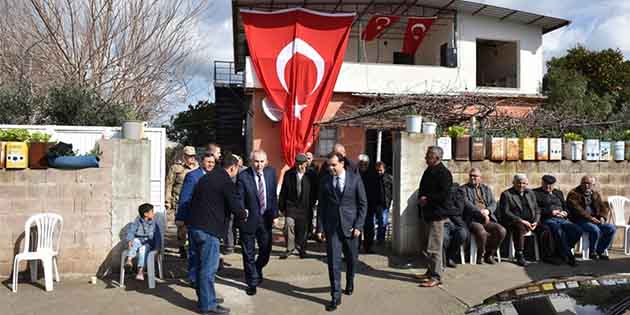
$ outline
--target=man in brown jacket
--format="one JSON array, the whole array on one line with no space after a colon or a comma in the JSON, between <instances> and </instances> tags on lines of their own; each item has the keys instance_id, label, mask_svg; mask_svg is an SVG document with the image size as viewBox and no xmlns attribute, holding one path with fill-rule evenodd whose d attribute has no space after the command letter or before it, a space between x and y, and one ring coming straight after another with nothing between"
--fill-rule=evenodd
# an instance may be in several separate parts
<instances>
[{"instance_id":1,"label":"man in brown jacket","mask_svg":"<svg viewBox=\"0 0 630 315\"><path fill-rule=\"evenodd\" d=\"M570 213L571 220L581 228L585 232L589 234L589 259L595 259L608 260L609 258L604 252L610 245L614 237L616 230L615 226L606 222L606 218L608 217L609 209L606 203L604 203L599 193L593 190L595 184L595 180L593 176L588 175L582 177L580 185L568 193L567 198L567 207Z\"/></svg>"}]
</instances>

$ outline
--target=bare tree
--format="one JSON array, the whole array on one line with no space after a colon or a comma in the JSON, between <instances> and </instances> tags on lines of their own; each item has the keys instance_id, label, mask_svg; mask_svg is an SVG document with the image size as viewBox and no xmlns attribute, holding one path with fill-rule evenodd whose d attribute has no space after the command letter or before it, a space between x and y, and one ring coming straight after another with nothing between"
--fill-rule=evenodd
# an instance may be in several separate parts
<instances>
[{"instance_id":1,"label":"bare tree","mask_svg":"<svg viewBox=\"0 0 630 315\"><path fill-rule=\"evenodd\" d=\"M105 99L128 103L132 105L139 118L150 119L157 116L170 105L186 95L186 82L183 76L186 58L195 47L189 40L201 11L208 5L206 0L0 0L0 66L0 84L29 81L34 92L45 91L49 86L70 82L94 89Z\"/></svg>"}]
</instances>

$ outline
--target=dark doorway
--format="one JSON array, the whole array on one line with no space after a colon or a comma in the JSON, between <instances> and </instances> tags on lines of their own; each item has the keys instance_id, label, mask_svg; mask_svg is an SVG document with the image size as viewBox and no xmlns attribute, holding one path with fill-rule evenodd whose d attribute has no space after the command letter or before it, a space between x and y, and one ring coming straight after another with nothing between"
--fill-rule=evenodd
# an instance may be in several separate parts
<instances>
[{"instance_id":1,"label":"dark doorway","mask_svg":"<svg viewBox=\"0 0 630 315\"><path fill-rule=\"evenodd\" d=\"M382 136L381 156L381 160L385 163L387 167L386 171L391 174L392 172L393 152L392 143L393 145L392 131L383 131ZM377 148L378 130L372 129L368 129L366 132L366 154L368 154L371 162L372 167L376 161Z\"/></svg>"}]
</instances>

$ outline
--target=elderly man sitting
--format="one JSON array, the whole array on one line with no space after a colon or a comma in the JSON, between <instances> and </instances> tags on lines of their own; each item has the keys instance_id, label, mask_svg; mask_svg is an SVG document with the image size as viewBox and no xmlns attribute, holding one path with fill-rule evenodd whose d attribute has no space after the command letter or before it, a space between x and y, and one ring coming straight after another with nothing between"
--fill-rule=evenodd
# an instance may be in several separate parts
<instances>
[{"instance_id":1,"label":"elderly man sitting","mask_svg":"<svg viewBox=\"0 0 630 315\"><path fill-rule=\"evenodd\" d=\"M543 175L541 187L534 189L539 207L541 210L541 216L543 224L548 227L552 234L558 249L558 254L562 260L572 266L576 266L576 260L571 250L579 240L582 234L582 229L568 220L568 213L562 191L554 188L556 178L550 175Z\"/></svg>"},{"instance_id":2,"label":"elderly man sitting","mask_svg":"<svg viewBox=\"0 0 630 315\"><path fill-rule=\"evenodd\" d=\"M482 175L479 168L472 168L469 173L469 182L461 187L462 195L465 204L464 213L464 218L469 228L471 233L475 238L477 246L477 264L487 263L492 264L496 263L494 257L506 235L506 230L498 222L495 212L497 204L490 187L482 183Z\"/></svg>"},{"instance_id":3,"label":"elderly man sitting","mask_svg":"<svg viewBox=\"0 0 630 315\"><path fill-rule=\"evenodd\" d=\"M513 180L513 187L503 192L500 198L498 210L501 224L506 227L511 234L514 241L516 263L521 266L525 266L527 262L524 257L523 253L526 234L536 229L540 218L540 213L534 192L527 188L528 184L528 177L524 174L516 174Z\"/></svg>"},{"instance_id":4,"label":"elderly man sitting","mask_svg":"<svg viewBox=\"0 0 630 315\"><path fill-rule=\"evenodd\" d=\"M608 216L609 210L608 206L604 203L599 193L593 190L595 183L595 177L587 175L582 178L579 186L570 191L567 197L567 206L571 220L577 224L583 231L589 234L589 259L596 259L607 260L610 258L605 254L605 250L609 247L613 240L616 229L614 225L606 223L606 219Z\"/></svg>"}]
</instances>

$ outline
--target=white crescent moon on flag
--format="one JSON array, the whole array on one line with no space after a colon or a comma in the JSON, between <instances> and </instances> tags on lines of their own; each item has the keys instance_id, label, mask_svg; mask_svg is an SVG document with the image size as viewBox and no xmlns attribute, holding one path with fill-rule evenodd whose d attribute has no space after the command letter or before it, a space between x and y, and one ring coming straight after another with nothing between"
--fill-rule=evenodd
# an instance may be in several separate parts
<instances>
[{"instance_id":1,"label":"white crescent moon on flag","mask_svg":"<svg viewBox=\"0 0 630 315\"><path fill-rule=\"evenodd\" d=\"M421 28L423 33L427 32L426 31L426 27L425 25L421 23L416 23L418 24L414 24L411 29L411 31L413 34L416 28Z\"/></svg>"},{"instance_id":2,"label":"white crescent moon on flag","mask_svg":"<svg viewBox=\"0 0 630 315\"><path fill-rule=\"evenodd\" d=\"M313 93L319 86L323 78L325 67L325 63L322 57L313 47L303 40L297 37L295 40L291 42L282 49L278 55L276 61L276 69L278 78L281 84L287 93L289 92L285 79L285 70L288 63L295 54L300 53L313 61L316 67L317 72L316 83L309 95Z\"/></svg>"},{"instance_id":3,"label":"white crescent moon on flag","mask_svg":"<svg viewBox=\"0 0 630 315\"><path fill-rule=\"evenodd\" d=\"M379 29L383 27L387 26L391 23L391 19L388 17L377 17L376 20L376 24L377 24L379 28ZM381 26L382 25L378 25L378 23L380 20L384 20L387 22Z\"/></svg>"}]
</instances>

